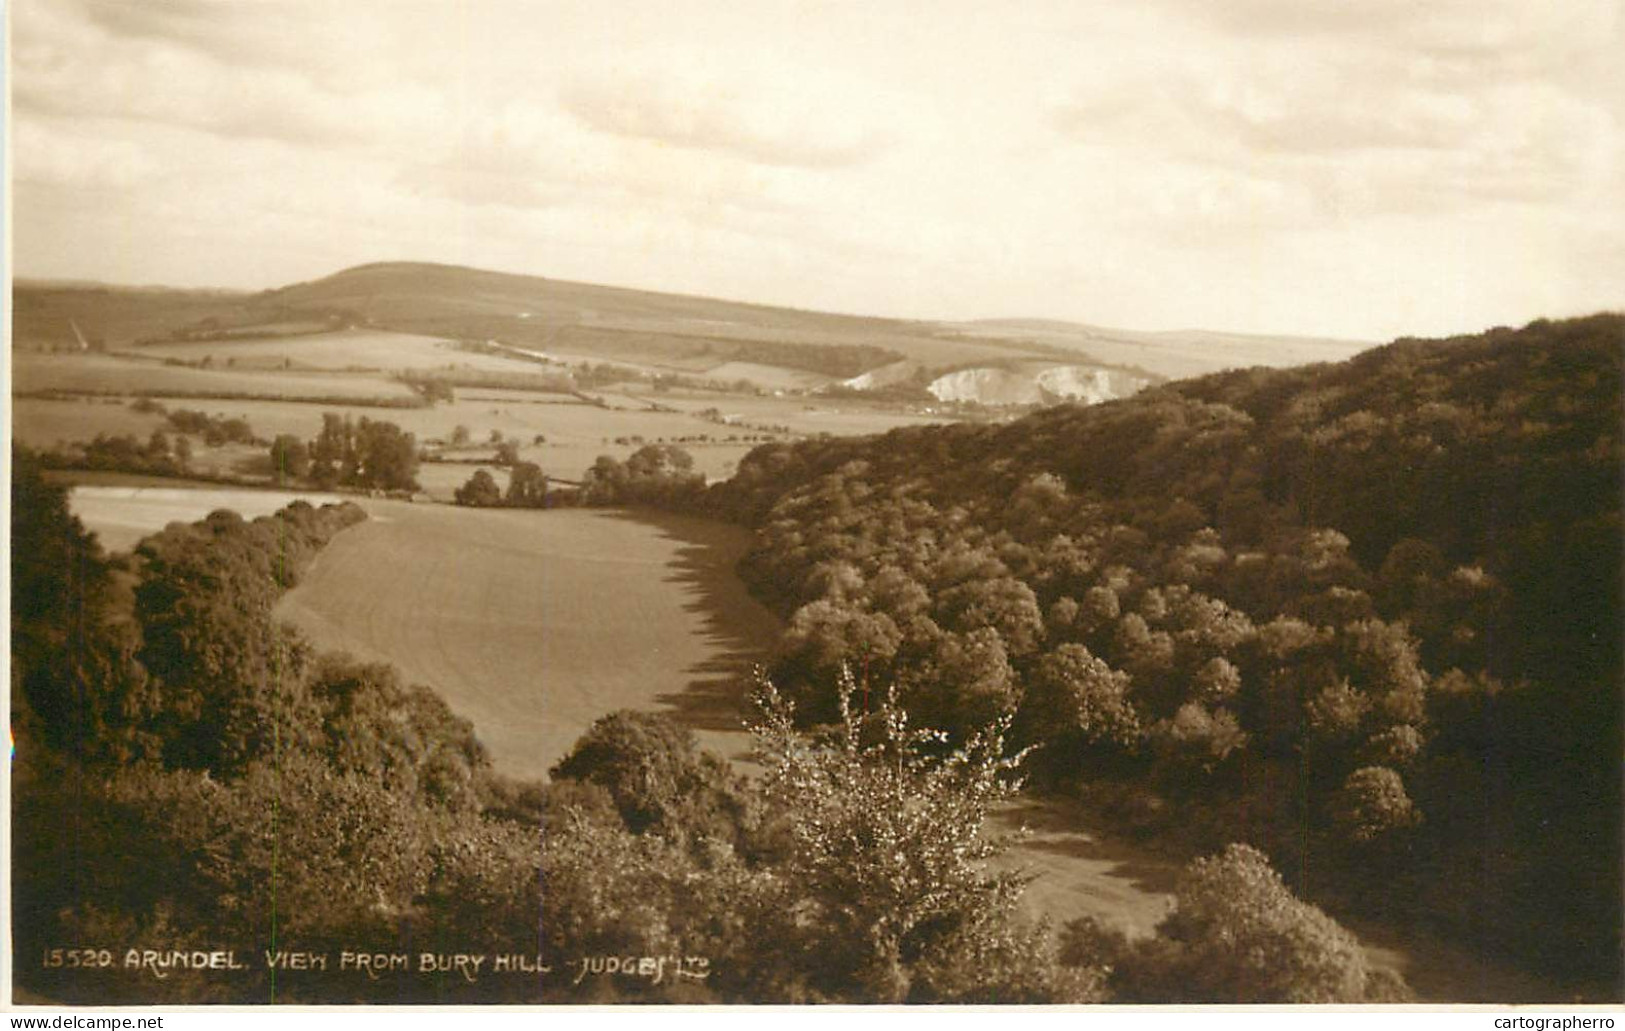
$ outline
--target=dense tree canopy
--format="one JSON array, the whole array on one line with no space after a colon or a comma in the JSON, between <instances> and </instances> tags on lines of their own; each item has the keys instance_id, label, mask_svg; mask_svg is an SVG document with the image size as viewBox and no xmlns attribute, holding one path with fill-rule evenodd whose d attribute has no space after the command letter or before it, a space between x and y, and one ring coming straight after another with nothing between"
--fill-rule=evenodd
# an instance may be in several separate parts
<instances>
[{"instance_id":1,"label":"dense tree canopy","mask_svg":"<svg viewBox=\"0 0 1625 1031\"><path fill-rule=\"evenodd\" d=\"M773 673L810 718L829 717L840 665L899 682L910 711L961 736L993 715L1014 710L1019 739L1043 746L1034 768L1104 799L1156 795L1126 810L1206 849L1239 832L1292 870L1305 848L1348 864L1326 880L1365 885L1363 906L1423 910L1467 939L1509 949L1567 940L1576 962L1608 977L1619 961L1621 685L1621 396L1625 317L1600 316L1440 341L1401 340L1337 365L1235 371L1157 387L1129 399L1087 407L1064 404L1006 424L903 428L879 437L762 445L698 505L757 528L759 541L740 571L788 621Z\"/></svg>"}]
</instances>

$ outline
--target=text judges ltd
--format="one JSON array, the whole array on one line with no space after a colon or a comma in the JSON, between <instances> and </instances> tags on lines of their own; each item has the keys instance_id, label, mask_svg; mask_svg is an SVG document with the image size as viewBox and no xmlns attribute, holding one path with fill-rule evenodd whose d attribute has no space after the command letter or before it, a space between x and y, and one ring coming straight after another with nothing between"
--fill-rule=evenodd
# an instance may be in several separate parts
<instances>
[{"instance_id":1,"label":"text judges ltd","mask_svg":"<svg viewBox=\"0 0 1625 1031\"><path fill-rule=\"evenodd\" d=\"M524 953L415 953L354 951L322 952L275 950L247 953L236 950L177 950L81 948L53 948L44 951L41 965L51 969L66 969L143 971L161 980L176 971L245 971L256 968L292 972L357 974L375 980L387 975L415 974L460 976L471 984L488 975L566 976L575 984L590 976L615 976L639 978L658 984L668 981L705 981L709 976L709 958L679 955L645 956L594 955L559 961Z\"/></svg>"}]
</instances>

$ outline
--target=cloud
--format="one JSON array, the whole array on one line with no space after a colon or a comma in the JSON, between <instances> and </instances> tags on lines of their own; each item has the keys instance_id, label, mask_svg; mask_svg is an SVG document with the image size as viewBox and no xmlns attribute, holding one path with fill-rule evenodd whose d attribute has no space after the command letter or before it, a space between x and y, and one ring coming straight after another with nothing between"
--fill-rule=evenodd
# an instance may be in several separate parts
<instances>
[{"instance_id":1,"label":"cloud","mask_svg":"<svg viewBox=\"0 0 1625 1031\"><path fill-rule=\"evenodd\" d=\"M14 103L19 114L92 119L132 119L181 126L228 136L322 143L340 142L353 133L334 99L296 70L229 64L200 51L146 38L118 42L93 22L74 17L71 8L56 9L36 2L20 6L12 76ZM172 20L193 6L181 3L167 16Z\"/></svg>"},{"instance_id":2,"label":"cloud","mask_svg":"<svg viewBox=\"0 0 1625 1031\"><path fill-rule=\"evenodd\" d=\"M1403 329L1453 328L1468 301L1527 313L1618 294L1625 126L1625 44L1617 0L1146 0L1031 0L1020 5L949 4L922 18L918 5L727 4L709 0L658 8L631 0L440 0L355 4L294 0L13 0L11 38L20 262L52 274L93 275L92 263L129 262L114 278L269 285L365 260L411 256L842 309L928 316L1016 311L1126 324L1293 328L1367 336L1399 284L1415 284Z\"/></svg>"},{"instance_id":3,"label":"cloud","mask_svg":"<svg viewBox=\"0 0 1625 1031\"><path fill-rule=\"evenodd\" d=\"M663 204L677 208L732 210L779 216L799 210L795 200L803 170L718 160L709 153L597 133L566 114L522 103L507 103L466 115L447 132L429 135L411 160L400 164L396 182L415 193L481 206L525 210L568 204L594 204L608 210L623 204Z\"/></svg>"},{"instance_id":4,"label":"cloud","mask_svg":"<svg viewBox=\"0 0 1625 1031\"><path fill-rule=\"evenodd\" d=\"M891 145L891 134L865 117L863 101L847 106L832 104L823 84L750 76L722 79L706 77L692 65L687 70L648 68L636 73L623 68L611 73L582 75L567 83L560 92L560 104L583 125L602 133L680 148L723 153L764 165L796 168L831 169L863 165L875 159Z\"/></svg>"},{"instance_id":5,"label":"cloud","mask_svg":"<svg viewBox=\"0 0 1625 1031\"><path fill-rule=\"evenodd\" d=\"M375 41L371 11L352 5L336 5L315 0L163 0L159 2L129 2L125 0L50 0L65 16L77 20L123 50L157 46L184 50L232 67L297 69L308 75L342 79L359 65L365 65L366 45Z\"/></svg>"},{"instance_id":6,"label":"cloud","mask_svg":"<svg viewBox=\"0 0 1625 1031\"><path fill-rule=\"evenodd\" d=\"M67 6L81 12L85 20L112 36L130 40L162 41L187 44L206 51L234 54L264 52L264 45L248 46L249 37L240 32L241 10L226 4L204 0L167 0L161 3L126 3L119 0L70 0Z\"/></svg>"},{"instance_id":7,"label":"cloud","mask_svg":"<svg viewBox=\"0 0 1625 1031\"><path fill-rule=\"evenodd\" d=\"M1533 5L1524 0L1360 0L1227 0L1223 4L1202 0L1152 0L1183 19L1199 20L1234 36L1267 39L1319 37L1345 43L1374 43L1385 47L1492 55L1563 51L1589 47L1599 37L1619 30L1620 13L1608 0L1553 0Z\"/></svg>"},{"instance_id":8,"label":"cloud","mask_svg":"<svg viewBox=\"0 0 1625 1031\"><path fill-rule=\"evenodd\" d=\"M444 111L439 92L404 76L384 77L369 85L367 74L333 75L328 70L343 65L349 38L363 27L352 19L321 19L321 9L307 4L213 3L185 0L155 4L131 4L101 0L25 0L17 5L11 82L17 114L102 120L125 119L182 127L227 138L280 141L296 145L343 147L410 138L413 126Z\"/></svg>"},{"instance_id":9,"label":"cloud","mask_svg":"<svg viewBox=\"0 0 1625 1031\"><path fill-rule=\"evenodd\" d=\"M1239 175L1308 194L1321 217L1434 212L1492 202L1539 203L1617 190L1625 136L1619 115L1595 99L1538 77L1459 83L1439 74L1436 62L1366 47L1311 45L1261 47L1250 44L1212 51L1179 67L1125 74L1118 68L1079 82L1071 98L1051 108L1051 126L1074 143L1133 155L1144 163L1177 163L1221 177Z\"/></svg>"},{"instance_id":10,"label":"cloud","mask_svg":"<svg viewBox=\"0 0 1625 1031\"><path fill-rule=\"evenodd\" d=\"M145 148L126 140L101 137L78 137L56 133L36 122L23 122L15 129L14 146L15 161L14 172L17 182L104 194L111 191L126 191L150 181L160 172L160 168Z\"/></svg>"}]
</instances>

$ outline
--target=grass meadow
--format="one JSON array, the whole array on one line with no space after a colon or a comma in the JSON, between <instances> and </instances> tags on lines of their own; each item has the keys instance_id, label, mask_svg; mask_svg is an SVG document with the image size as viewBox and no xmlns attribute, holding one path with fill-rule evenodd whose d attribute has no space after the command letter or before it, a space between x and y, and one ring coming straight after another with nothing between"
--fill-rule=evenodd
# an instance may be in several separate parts
<instances>
[{"instance_id":1,"label":"grass meadow","mask_svg":"<svg viewBox=\"0 0 1625 1031\"><path fill-rule=\"evenodd\" d=\"M477 370L500 372L534 373L544 368L532 362L460 350L453 341L434 336L359 329L307 335L238 340L181 342L143 346L140 353L193 361L212 355L216 362L232 357L240 364L275 367L287 362L292 368L330 370L371 369L385 372Z\"/></svg>"},{"instance_id":2,"label":"grass meadow","mask_svg":"<svg viewBox=\"0 0 1625 1031\"><path fill-rule=\"evenodd\" d=\"M339 496L317 492L297 492L243 488L220 488L201 485L187 486L122 485L114 483L78 484L69 491L72 510L96 533L106 550L127 551L143 538L174 522L194 522L220 509L233 510L248 520L271 514L301 498L317 505L343 500Z\"/></svg>"},{"instance_id":3,"label":"grass meadow","mask_svg":"<svg viewBox=\"0 0 1625 1031\"><path fill-rule=\"evenodd\" d=\"M171 366L155 360L98 354L46 354L18 351L13 354L13 392L26 393L46 391L191 397L250 395L293 398L317 397L358 398L411 401L416 395L408 386L380 375L345 375L336 373Z\"/></svg>"},{"instance_id":4,"label":"grass meadow","mask_svg":"<svg viewBox=\"0 0 1625 1031\"><path fill-rule=\"evenodd\" d=\"M433 686L459 714L471 720L500 770L522 777L542 777L595 718L621 708L668 712L700 731L709 743L738 751L738 681L773 635L775 618L749 596L731 571L750 536L736 527L677 517L635 517L599 510L462 510L444 506L365 500L371 519L335 538L301 584L282 599L277 613L303 630L318 647L397 665L406 681Z\"/></svg>"}]
</instances>

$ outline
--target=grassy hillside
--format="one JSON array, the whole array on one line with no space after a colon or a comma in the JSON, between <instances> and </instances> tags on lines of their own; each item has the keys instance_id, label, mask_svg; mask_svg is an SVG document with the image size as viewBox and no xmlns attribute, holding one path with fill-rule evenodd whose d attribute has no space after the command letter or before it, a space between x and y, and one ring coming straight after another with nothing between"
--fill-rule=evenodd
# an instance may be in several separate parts
<instances>
[{"instance_id":1,"label":"grassy hillside","mask_svg":"<svg viewBox=\"0 0 1625 1031\"><path fill-rule=\"evenodd\" d=\"M1059 352L1083 353L1101 362L1140 368L1167 378L1187 378L1232 368L1258 366L1276 367L1344 360L1372 345L1368 342L1296 336L1227 333L1198 330L1134 331L1052 320L1004 319L971 321L946 327L969 339L1054 348Z\"/></svg>"},{"instance_id":2,"label":"grassy hillside","mask_svg":"<svg viewBox=\"0 0 1625 1031\"><path fill-rule=\"evenodd\" d=\"M14 347L20 350L74 348L80 343L72 327L75 322L88 341L100 340L109 346L125 345L145 336L166 334L177 326L208 318L233 318L243 311L243 303L249 295L207 290L143 289L83 284L32 283L20 280L13 285L11 308Z\"/></svg>"},{"instance_id":3,"label":"grassy hillside","mask_svg":"<svg viewBox=\"0 0 1625 1031\"><path fill-rule=\"evenodd\" d=\"M738 699L727 691L747 668L758 642L770 640L776 623L730 574L747 541L737 528L673 516L651 523L594 511L481 511L368 501L373 520L334 543L302 584L285 597L276 614L301 629L316 647L394 664L409 681L432 684L453 710L473 723L500 771L539 780L598 716L622 708L681 712L693 723L737 730Z\"/></svg>"},{"instance_id":4,"label":"grassy hillside","mask_svg":"<svg viewBox=\"0 0 1625 1031\"><path fill-rule=\"evenodd\" d=\"M21 283L16 286L15 338L22 349L78 346L69 319L89 338L115 348L139 343L242 342L265 352L265 338L292 338L353 328L384 329L439 338L495 340L570 360L616 361L649 371L755 382L764 387L815 386L904 361L930 370L1023 358L1139 367L1161 377L1257 364L1274 366L1348 356L1357 344L1203 333L1147 334L1030 320L951 324L836 314L589 284L435 264L396 262L358 266L326 277L252 294ZM358 341L355 364L390 366L388 359ZM316 348L329 368L334 360L330 348Z\"/></svg>"}]
</instances>

